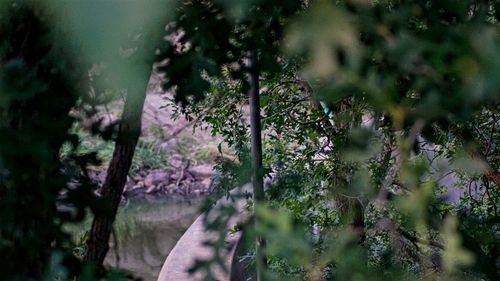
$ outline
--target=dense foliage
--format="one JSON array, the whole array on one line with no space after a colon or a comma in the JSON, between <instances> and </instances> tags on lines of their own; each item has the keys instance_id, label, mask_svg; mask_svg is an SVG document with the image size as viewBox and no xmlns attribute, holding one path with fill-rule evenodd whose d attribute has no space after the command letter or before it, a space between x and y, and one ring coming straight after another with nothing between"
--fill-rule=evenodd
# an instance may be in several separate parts
<instances>
[{"instance_id":1,"label":"dense foliage","mask_svg":"<svg viewBox=\"0 0 500 281\"><path fill-rule=\"evenodd\" d=\"M2 3L0 18L0 86L1 90L0 115L0 259L1 265L0 280L47 280L80 272L79 261L72 255L73 245L69 235L61 230L65 222L82 220L87 206L93 206L92 186L85 174L73 173L75 169L86 171L86 163L97 160L92 154L72 155L63 163L59 158L59 152L64 143L70 144L72 152L78 147L78 138L68 132L76 118L70 111L80 104L90 100L84 90L88 86L84 63L78 60L76 53L67 46L61 30L55 28L45 10L33 4L6 5Z\"/></svg>"},{"instance_id":2,"label":"dense foliage","mask_svg":"<svg viewBox=\"0 0 500 281\"><path fill-rule=\"evenodd\" d=\"M252 49L258 49L261 68L261 97L264 132L264 160L272 182L267 192L269 207L260 211L262 225L261 234L268 238L269 278L365 280L436 279L498 279L498 273L498 107L498 49L497 4L493 1L445 1L433 2L411 1L310 1L287 1L285 5L276 1L220 1L182 2L177 28L181 34L180 47L169 57L178 62L166 65L168 85L175 85L180 98L205 91L207 100L184 110L189 114L196 114L208 107L212 110L204 115L215 133L221 134L245 161L248 141L245 99L246 80L244 75L234 75L235 70L245 72L245 60ZM238 171L223 169L232 166L223 163L221 167L226 176L221 182L232 185L238 181ZM178 70L190 70L189 76L182 74L181 84L173 73L185 73ZM195 77L196 84L185 78Z\"/></svg>"},{"instance_id":3,"label":"dense foliage","mask_svg":"<svg viewBox=\"0 0 500 281\"><path fill-rule=\"evenodd\" d=\"M499 280L499 275L500 123L500 40L499 36L500 2L493 0L389 1L379 0L312 1L304 0L191 0L167 1L176 8L175 19L167 25L165 43L157 50L147 34L157 34L168 18L167 6L127 4L70 1L54 10L44 8L53 1L9 1L0 5L0 280L53 280L79 276L83 281L96 279L88 266L84 271L71 238L63 229L63 224L82 220L88 208L97 214L109 207L93 193L95 186L89 181L85 166L96 161L96 153L78 149L79 137L70 132L79 117L91 118L97 102L103 103L104 92L143 91L154 51L158 52L158 71L165 75L164 88L173 92L181 114L209 124L213 134L219 134L237 157L234 161L221 156L215 187L229 196L246 196L227 192L250 181L248 107L249 74L259 76L264 168L268 180L265 206L258 205L252 217L238 224L248 241L241 254L250 275L254 275L254 236L265 237L267 264L263 280ZM227 205L219 217L207 217L207 227L220 231L220 239L211 245L218 250L225 248L225 227L237 210ZM213 260L198 261L191 269L203 271L210 280L214 266L223 264L222 256L215 255ZM114 125L103 132L99 122L91 128L108 139L115 137ZM124 19L135 12L139 15L121 25L108 25L109 16ZM86 50L82 56L75 51L73 42L80 41ZM251 54L256 54L257 69L249 69ZM92 68L82 60L83 56L94 63ZM87 25L82 19L94 17ZM255 203L248 199L248 210ZM72 30L64 34L62 26Z\"/></svg>"}]
</instances>

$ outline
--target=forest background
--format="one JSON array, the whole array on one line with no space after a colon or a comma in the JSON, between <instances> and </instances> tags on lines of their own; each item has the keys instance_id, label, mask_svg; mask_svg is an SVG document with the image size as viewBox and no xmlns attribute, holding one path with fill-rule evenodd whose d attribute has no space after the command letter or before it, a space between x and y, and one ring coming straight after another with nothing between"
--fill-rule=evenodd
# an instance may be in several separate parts
<instances>
[{"instance_id":1,"label":"forest background","mask_svg":"<svg viewBox=\"0 0 500 281\"><path fill-rule=\"evenodd\" d=\"M236 159L219 158L214 194L227 194L232 188L253 181L256 192L248 201L251 218L237 227L248 233L247 260L249 274L261 280L498 280L500 168L499 145L500 70L499 33L500 2L492 0L395 1L289 1L242 0L224 1L42 1L2 0L0 8L0 273L0 280L108 280L129 278L121 272L101 266L109 248L108 241L138 140L145 93L152 72L162 76L162 89L172 92L178 105L178 113L190 120L206 121L234 154ZM104 184L99 188L88 173L88 167L100 162L97 151L79 151L82 139L74 130L75 125L115 145ZM80 256L73 238L63 229L66 224L82 221L87 214L94 218ZM97 108L125 95L121 120L107 124L96 117ZM220 229L235 212L229 207L223 215L207 223L208 228ZM216 258L193 265L210 279L213 265L221 262ZM259 189L265 176L270 179L265 191ZM221 232L221 241L231 233ZM246 111L248 102L254 110Z\"/></svg>"}]
</instances>

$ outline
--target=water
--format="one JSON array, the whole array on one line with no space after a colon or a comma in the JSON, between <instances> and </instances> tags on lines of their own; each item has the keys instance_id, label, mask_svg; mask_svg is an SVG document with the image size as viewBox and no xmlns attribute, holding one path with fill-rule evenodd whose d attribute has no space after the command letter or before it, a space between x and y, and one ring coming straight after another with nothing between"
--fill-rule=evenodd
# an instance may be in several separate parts
<instances>
[{"instance_id":1,"label":"water","mask_svg":"<svg viewBox=\"0 0 500 281\"><path fill-rule=\"evenodd\" d=\"M155 281L167 256L178 240L199 214L200 199L192 200L164 200L157 199L149 200L136 198L131 200L126 204L120 206L120 210L114 225L117 243L111 237L110 250L105 261L106 266L127 270L145 281ZM88 229L89 221L79 227L81 233Z\"/></svg>"}]
</instances>

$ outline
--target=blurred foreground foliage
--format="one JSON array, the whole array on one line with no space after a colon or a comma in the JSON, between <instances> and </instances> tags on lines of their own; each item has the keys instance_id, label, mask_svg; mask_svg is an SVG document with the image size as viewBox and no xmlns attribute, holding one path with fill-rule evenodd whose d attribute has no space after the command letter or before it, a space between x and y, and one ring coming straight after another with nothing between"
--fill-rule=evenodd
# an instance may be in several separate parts
<instances>
[{"instance_id":1,"label":"blurred foreground foliage","mask_svg":"<svg viewBox=\"0 0 500 281\"><path fill-rule=\"evenodd\" d=\"M188 116L199 115L237 152L240 161L220 163L220 185L228 191L238 183L248 181L247 157L249 138L246 99L246 61L251 50L257 50L259 55L265 167L271 182L267 192L268 206L257 209L257 233L265 237L269 266L264 280L499 280L499 225L498 212L500 191L499 124L499 86L500 48L498 20L500 5L497 1L248 1L233 1L180 1L178 19L173 27L176 36L165 56L173 61L163 68L168 77L167 88L172 86L180 101L191 101L183 109ZM220 231L228 220L210 221L207 227ZM211 262L201 261L194 268L209 273ZM255 234L251 221L240 226ZM241 259L254 255L251 245ZM220 264L220 259L215 255L213 263ZM237 215L228 209L225 216ZM197 103L202 92L205 99Z\"/></svg>"},{"instance_id":2,"label":"blurred foreground foliage","mask_svg":"<svg viewBox=\"0 0 500 281\"><path fill-rule=\"evenodd\" d=\"M64 143L70 144L73 152L78 146L78 138L68 132L76 118L70 114L73 109L91 101L86 90L89 86L85 65L73 47L68 45L61 30L56 28L49 14L33 2L3 2L0 11L0 87L1 91L0 114L0 260L1 265L0 280L47 280L77 274L81 269L78 260L71 255L73 245L68 234L62 231L62 226L65 222L78 221L84 217L86 207L95 207L95 200L92 194L93 186L85 173L73 174L66 168L75 167L86 172L86 164L98 161L93 154L71 154L66 163L60 161L59 152Z\"/></svg>"},{"instance_id":3,"label":"blurred foreground foliage","mask_svg":"<svg viewBox=\"0 0 500 281\"><path fill-rule=\"evenodd\" d=\"M248 52L258 52L264 145L264 163L270 184L266 192L268 205L257 208L255 217L239 223L250 242L255 234L266 237L268 262L264 280L499 280L499 204L500 190L499 123L500 49L499 32L500 2L491 0L393 1L217 0L209 1L175 1L176 18L167 28L164 48L159 49L159 70L166 75L164 84L184 106L180 109L189 117L197 115L237 153L237 161L220 158L218 185L225 191L249 181L247 108L246 103ZM79 118L92 118L96 106L114 98L103 93L139 90L145 73L151 71L146 35L149 29L162 29L169 10L161 1L64 1L9 1L0 3L0 264L0 280L53 280L79 276L80 280L96 280L92 267L83 267L73 253L75 247L61 225L82 220L87 209L104 212L107 206L99 202L93 192L95 188L85 172L89 164L97 164L97 152L80 153L78 138L69 130ZM208 221L207 227L222 232L214 248L225 248L224 238L230 234L223 230L237 209L227 205L220 216ZM204 270L209 281L213 264L222 263L220 255L211 260L198 262L192 270ZM90 130L112 140L114 126L104 131L98 122ZM252 276L252 246L241 253ZM108 278L124 278L111 272ZM59 158L64 145L65 158Z\"/></svg>"},{"instance_id":4,"label":"blurred foreground foliage","mask_svg":"<svg viewBox=\"0 0 500 281\"><path fill-rule=\"evenodd\" d=\"M0 280L122 280L127 274L112 270L103 274L90 263L83 264L74 252L83 251L63 228L64 224L80 223L90 211L96 215L109 212L109 204L95 194L97 186L89 176L87 167L99 165L103 151L89 150L73 127L77 122L87 132L108 142L115 137L116 123L105 124L98 114L98 107L129 91L133 92L145 86L152 68L154 49L149 47L151 33L164 31L161 22L168 20L168 1L150 1L146 4L135 1L53 1L8 0L0 2L0 261ZM147 158L150 164L151 156L141 155L142 159ZM150 153L149 149L138 150ZM110 149L103 143L103 149Z\"/></svg>"}]
</instances>

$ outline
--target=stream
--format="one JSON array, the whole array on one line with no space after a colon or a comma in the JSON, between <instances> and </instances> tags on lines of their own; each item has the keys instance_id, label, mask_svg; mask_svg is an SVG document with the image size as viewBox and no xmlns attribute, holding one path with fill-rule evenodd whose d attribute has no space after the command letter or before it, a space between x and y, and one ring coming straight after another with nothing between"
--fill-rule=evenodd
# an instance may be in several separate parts
<instances>
[{"instance_id":1,"label":"stream","mask_svg":"<svg viewBox=\"0 0 500 281\"><path fill-rule=\"evenodd\" d=\"M114 225L115 232L118 243L117 245L113 236L110 240L110 249L105 261L106 266L127 270L137 277L141 278L145 281L156 281L162 266L169 253L179 239L200 213L199 208L203 199L180 200L132 198L125 204L120 205L120 209ZM69 228L74 233L76 238L81 237L90 225L90 218L83 223Z\"/></svg>"}]
</instances>

